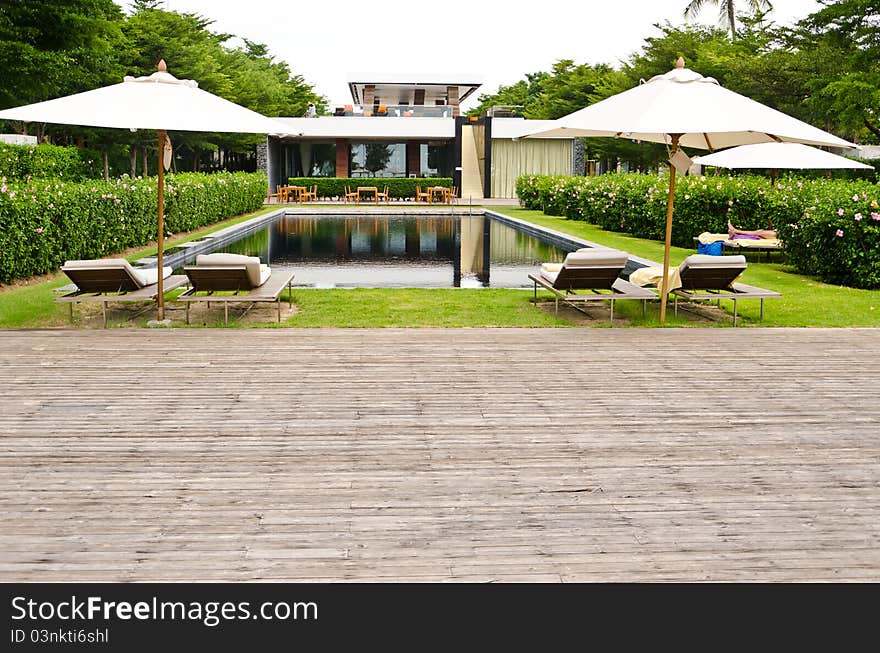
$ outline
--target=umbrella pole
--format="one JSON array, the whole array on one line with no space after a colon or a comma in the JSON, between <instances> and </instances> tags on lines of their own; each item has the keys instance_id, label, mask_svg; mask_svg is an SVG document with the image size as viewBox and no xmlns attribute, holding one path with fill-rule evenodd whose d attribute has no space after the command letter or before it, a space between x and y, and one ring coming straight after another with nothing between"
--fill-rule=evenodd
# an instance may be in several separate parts
<instances>
[{"instance_id":1,"label":"umbrella pole","mask_svg":"<svg viewBox=\"0 0 880 653\"><path fill-rule=\"evenodd\" d=\"M672 222L674 203L674 197L676 177L676 169L670 160L670 177L667 210L663 270L660 287L661 294L660 317L660 323L664 325L666 316L666 308L668 292L668 280L671 239ZM671 154L670 158L676 154L679 148L680 134L672 134Z\"/></svg>"},{"instance_id":2,"label":"umbrella pole","mask_svg":"<svg viewBox=\"0 0 880 653\"><path fill-rule=\"evenodd\" d=\"M164 321L164 286L162 268L163 270L164 238L164 173L163 158L166 136L166 130L157 130L158 140L158 226L157 249L158 285L157 289L158 313L157 317L158 321Z\"/></svg>"}]
</instances>

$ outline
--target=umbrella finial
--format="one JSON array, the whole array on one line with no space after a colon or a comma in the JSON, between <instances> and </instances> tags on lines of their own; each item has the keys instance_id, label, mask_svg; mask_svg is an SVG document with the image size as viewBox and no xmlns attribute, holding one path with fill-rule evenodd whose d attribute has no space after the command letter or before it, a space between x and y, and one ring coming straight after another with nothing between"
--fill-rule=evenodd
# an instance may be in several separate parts
<instances>
[{"instance_id":1,"label":"umbrella finial","mask_svg":"<svg viewBox=\"0 0 880 653\"><path fill-rule=\"evenodd\" d=\"M164 59L160 59L160 60L157 65L157 70L160 72L167 72L167 67L166 63Z\"/></svg>"},{"instance_id":2,"label":"umbrella finial","mask_svg":"<svg viewBox=\"0 0 880 653\"><path fill-rule=\"evenodd\" d=\"M683 69L685 66L685 62L683 57L679 57L676 62L676 68L679 69Z\"/></svg>"}]
</instances>

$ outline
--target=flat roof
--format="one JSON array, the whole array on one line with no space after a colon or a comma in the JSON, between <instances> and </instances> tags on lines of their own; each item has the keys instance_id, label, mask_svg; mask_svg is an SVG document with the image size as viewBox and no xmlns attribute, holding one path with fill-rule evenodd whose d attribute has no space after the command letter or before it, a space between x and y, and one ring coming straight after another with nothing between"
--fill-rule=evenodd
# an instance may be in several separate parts
<instances>
[{"instance_id":1,"label":"flat roof","mask_svg":"<svg viewBox=\"0 0 880 653\"><path fill-rule=\"evenodd\" d=\"M455 137L455 118L421 117L375 117L353 116L322 116L314 118L279 118L275 120L290 127L290 131L282 136L312 139L334 139L338 138L377 139L399 138L408 139L451 139Z\"/></svg>"},{"instance_id":2,"label":"flat roof","mask_svg":"<svg viewBox=\"0 0 880 653\"><path fill-rule=\"evenodd\" d=\"M555 124L555 120L530 120L522 118L494 118L491 124L492 138L501 138L512 139L521 138L529 134L551 129ZM567 135L568 140L573 137Z\"/></svg>"},{"instance_id":3,"label":"flat roof","mask_svg":"<svg viewBox=\"0 0 880 653\"><path fill-rule=\"evenodd\" d=\"M438 99L445 101L448 87L458 87L459 102L463 101L482 85L482 80L473 75L459 74L381 73L353 73L349 75L348 85L354 103L362 104L365 86L372 85L376 87L376 95L384 105L414 104L414 93L417 88L425 91L425 104L434 105Z\"/></svg>"},{"instance_id":4,"label":"flat roof","mask_svg":"<svg viewBox=\"0 0 880 653\"><path fill-rule=\"evenodd\" d=\"M299 117L277 118L273 120L288 127L289 131L283 133L280 137L311 139L335 139L339 138L354 139L411 139L434 140L453 139L455 135L455 119L438 117L376 117L354 116L323 116L313 118ZM555 121L545 120L528 120L521 118L497 118L492 120L492 138L503 139L515 139L550 128ZM558 138L571 139L570 135Z\"/></svg>"}]
</instances>

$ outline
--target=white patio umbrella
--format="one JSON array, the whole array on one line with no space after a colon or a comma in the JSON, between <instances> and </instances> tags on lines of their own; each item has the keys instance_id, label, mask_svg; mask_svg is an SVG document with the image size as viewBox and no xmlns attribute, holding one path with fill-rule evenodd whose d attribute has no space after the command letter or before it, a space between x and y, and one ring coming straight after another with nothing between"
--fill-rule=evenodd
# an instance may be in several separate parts
<instances>
[{"instance_id":1,"label":"white patio umbrella","mask_svg":"<svg viewBox=\"0 0 880 653\"><path fill-rule=\"evenodd\" d=\"M873 166L800 143L783 142L744 145L692 158L694 163L731 169L744 169L759 168L775 170L780 169L796 169L800 170L813 169L873 169Z\"/></svg>"},{"instance_id":2,"label":"white patio umbrella","mask_svg":"<svg viewBox=\"0 0 880 653\"><path fill-rule=\"evenodd\" d=\"M687 170L691 160L678 148L685 147L713 150L744 144L771 142L791 142L849 148L854 145L833 135L722 87L712 78L705 77L684 67L681 57L671 72L653 77L647 82L558 119L554 127L529 134L526 138L569 137L614 137L668 144L670 151L670 175L661 298L661 323L665 321L668 276L676 169Z\"/></svg>"},{"instance_id":3,"label":"white patio umbrella","mask_svg":"<svg viewBox=\"0 0 880 653\"><path fill-rule=\"evenodd\" d=\"M164 320L164 307L162 274L164 242L164 170L171 162L166 152L168 131L186 131L273 134L285 132L286 127L262 115L200 89L195 81L178 79L168 73L164 60L158 63L158 72L146 77L126 77L122 83L60 98L0 111L0 119L138 130L143 129L156 130L158 137L159 164L158 169L158 247L157 264L160 271L158 290L158 320Z\"/></svg>"}]
</instances>

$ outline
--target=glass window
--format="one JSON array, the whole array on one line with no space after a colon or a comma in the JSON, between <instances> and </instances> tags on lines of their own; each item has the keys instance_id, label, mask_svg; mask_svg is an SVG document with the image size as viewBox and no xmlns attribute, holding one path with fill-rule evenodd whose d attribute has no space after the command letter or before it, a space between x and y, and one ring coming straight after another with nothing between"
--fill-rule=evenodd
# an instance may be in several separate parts
<instances>
[{"instance_id":1,"label":"glass window","mask_svg":"<svg viewBox=\"0 0 880 653\"><path fill-rule=\"evenodd\" d=\"M311 170L307 176L316 177L332 177L336 176L336 147L335 143L316 143L312 145L312 151Z\"/></svg>"},{"instance_id":2,"label":"glass window","mask_svg":"<svg viewBox=\"0 0 880 653\"><path fill-rule=\"evenodd\" d=\"M452 159L449 144L438 144L422 143L420 146L420 176L425 177L452 177Z\"/></svg>"},{"instance_id":3,"label":"glass window","mask_svg":"<svg viewBox=\"0 0 880 653\"><path fill-rule=\"evenodd\" d=\"M335 170L336 161L335 157L336 147L335 143L327 143L303 141L289 144L286 149L286 164L289 177L336 177Z\"/></svg>"},{"instance_id":4,"label":"glass window","mask_svg":"<svg viewBox=\"0 0 880 653\"><path fill-rule=\"evenodd\" d=\"M397 143L369 142L371 143L352 143L350 153L350 165L351 177L406 177L406 148L404 143Z\"/></svg>"}]
</instances>

